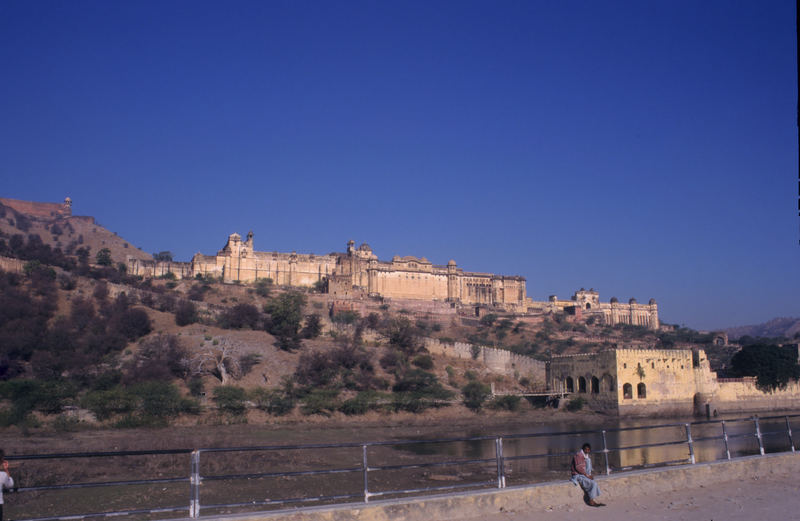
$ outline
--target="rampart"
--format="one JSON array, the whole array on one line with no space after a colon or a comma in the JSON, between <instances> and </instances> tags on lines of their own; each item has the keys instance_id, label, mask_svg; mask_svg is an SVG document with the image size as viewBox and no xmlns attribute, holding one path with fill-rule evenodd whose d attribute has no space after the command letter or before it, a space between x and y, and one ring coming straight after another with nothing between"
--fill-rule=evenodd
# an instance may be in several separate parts
<instances>
[{"instance_id":1,"label":"rampart","mask_svg":"<svg viewBox=\"0 0 800 521\"><path fill-rule=\"evenodd\" d=\"M4 257L0 257L0 269L7 272L11 272L20 273L24 271L24 266L25 262L19 259Z\"/></svg>"},{"instance_id":2,"label":"rampart","mask_svg":"<svg viewBox=\"0 0 800 521\"><path fill-rule=\"evenodd\" d=\"M0 204L13 209L18 212L37 219L48 220L58 218L71 217L71 199L67 197L63 203L53 203L25 201L5 198L0 198Z\"/></svg>"},{"instance_id":3,"label":"rampart","mask_svg":"<svg viewBox=\"0 0 800 521\"><path fill-rule=\"evenodd\" d=\"M510 376L526 376L537 382L546 382L546 363L532 358L505 350L459 342L451 344L441 342L437 339L427 338L424 346L432 353L459 359L470 359L480 361L485 365L487 369L493 372Z\"/></svg>"},{"instance_id":4,"label":"rampart","mask_svg":"<svg viewBox=\"0 0 800 521\"><path fill-rule=\"evenodd\" d=\"M800 383L792 382L785 388L772 391L763 391L757 387L754 377L731 380L719 379L713 371L703 350L615 349L592 354L552 357L548 377L549 388L555 392L564 392L583 397L591 408L616 412L622 416L679 415L736 412L748 412L795 409L800 408Z\"/></svg>"}]
</instances>

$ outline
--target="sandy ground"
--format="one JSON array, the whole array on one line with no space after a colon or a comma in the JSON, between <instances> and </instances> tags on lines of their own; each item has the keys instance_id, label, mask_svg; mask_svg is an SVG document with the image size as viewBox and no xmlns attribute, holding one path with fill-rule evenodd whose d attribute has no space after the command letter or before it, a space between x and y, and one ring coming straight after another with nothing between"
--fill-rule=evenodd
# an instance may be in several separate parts
<instances>
[{"instance_id":1,"label":"sandy ground","mask_svg":"<svg viewBox=\"0 0 800 521\"><path fill-rule=\"evenodd\" d=\"M751 478L720 482L688 490L648 496L644 490L632 491L634 495L627 497L609 497L603 494L599 499L607 505L599 508L588 507L582 503L571 506L562 506L541 511L511 511L469 519L488 521L576 521L618 521L622 520L651 521L671 520L679 521L785 521L800 518L800 489L796 477L787 473L767 476L756 479Z\"/></svg>"}]
</instances>

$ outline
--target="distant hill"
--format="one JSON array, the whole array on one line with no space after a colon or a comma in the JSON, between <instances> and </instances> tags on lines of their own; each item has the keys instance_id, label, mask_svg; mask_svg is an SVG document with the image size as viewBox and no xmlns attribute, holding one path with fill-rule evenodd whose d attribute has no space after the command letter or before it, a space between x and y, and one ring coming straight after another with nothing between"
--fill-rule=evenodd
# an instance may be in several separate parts
<instances>
[{"instance_id":1,"label":"distant hill","mask_svg":"<svg viewBox=\"0 0 800 521\"><path fill-rule=\"evenodd\" d=\"M97 252L103 248L109 248L112 258L115 262L125 262L129 256L143 260L153 260L151 255L133 246L127 241L100 225L90 216L73 216L71 212L71 201L67 200L63 203L42 203L0 198L0 238L9 238L18 233L26 237L31 234L39 236L43 243L71 255L77 248L86 247L90 249L90 259L93 260Z\"/></svg>"},{"instance_id":2,"label":"distant hill","mask_svg":"<svg viewBox=\"0 0 800 521\"><path fill-rule=\"evenodd\" d=\"M780 317L761 324L728 328L725 331L731 340L739 338L743 336L762 337L774 338L775 337L782 337L793 338L800 333L800 318L784 317Z\"/></svg>"}]
</instances>

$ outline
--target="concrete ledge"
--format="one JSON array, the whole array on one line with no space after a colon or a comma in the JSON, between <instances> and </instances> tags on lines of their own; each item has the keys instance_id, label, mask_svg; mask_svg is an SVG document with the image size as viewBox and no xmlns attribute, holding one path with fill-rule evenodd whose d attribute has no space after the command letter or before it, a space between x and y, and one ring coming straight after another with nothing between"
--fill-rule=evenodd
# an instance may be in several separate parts
<instances>
[{"instance_id":1,"label":"concrete ledge","mask_svg":"<svg viewBox=\"0 0 800 521\"><path fill-rule=\"evenodd\" d=\"M508 511L542 512L563 505L582 505L583 491L565 479L563 482L538 484L470 492L463 492L417 498L375 501L368 504L355 504L309 508L301 510L286 510L257 514L244 514L216 517L217 520L256 521L430 521L456 520ZM783 453L774 455L742 457L734 460L634 471L597 478L603 497L611 501L616 497L634 497L695 488L706 484L744 478L764 477L771 474L783 474L800 471L800 453Z\"/></svg>"}]
</instances>

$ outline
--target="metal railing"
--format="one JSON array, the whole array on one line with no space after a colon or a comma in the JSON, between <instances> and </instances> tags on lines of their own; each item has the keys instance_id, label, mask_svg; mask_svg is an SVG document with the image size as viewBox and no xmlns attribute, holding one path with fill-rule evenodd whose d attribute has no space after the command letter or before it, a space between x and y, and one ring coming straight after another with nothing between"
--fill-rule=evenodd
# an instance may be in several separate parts
<instances>
[{"instance_id":1,"label":"metal railing","mask_svg":"<svg viewBox=\"0 0 800 521\"><path fill-rule=\"evenodd\" d=\"M566 475L568 460L580 444L571 438L598 440L602 448L594 451L604 461L601 467L606 475L638 468L697 463L696 445L711 442L721 444L723 459L732 459L731 443L737 439L757 441L758 448L749 452L766 455L765 439L771 439L770 452L796 452L790 419L800 418L800 414L677 423L595 430L439 439L427 439L360 443L342 443L216 448L26 455L8 456L7 460L22 461L111 458L149 456L189 456L188 472L182 476L153 479L123 479L62 484L56 483L18 487L19 494L49 491L152 485L183 484L188 485L188 504L38 517L14 517L23 521L47 521L126 516L148 516L182 512L192 518L200 518L203 511L227 511L293 504L359 502L368 503L372 498L409 496L462 489L504 488L512 468L526 461L557 461L551 470L550 481ZM349 484L359 483L357 489L310 496L273 499L262 494L270 491L264 480L277 479L289 480L333 475L352 476ZM335 466L284 471L224 473L229 465L238 469L254 464L261 470L261 464L253 454L275 454L276 461L269 463L279 467L291 461L290 452L317 455L327 450L336 450ZM395 463L398 454L429 455L432 447L453 444L489 448L477 457L450 459L426 459L404 463ZM201 485L214 482L246 483L232 491L258 491L260 496L243 501L201 502ZM660 447L685 447L687 457L653 462L645 460L626 464L623 456L626 452L651 450ZM459 481L444 485L413 486L431 475L427 472L434 469L462 469L471 467L478 479L470 480L452 474L445 476ZM628 435L635 438L638 430L650 435L657 429L670 429L681 434L679 438L649 443L627 444L623 440ZM380 473L405 473L398 481L386 480L374 485L369 478ZM223 458L214 462L224 472L202 471L202 456ZM696 432L720 427L719 435L693 435L693 426ZM762 424L780 422L781 429L764 431ZM504 455L504 445L512 445L519 454ZM347 450L355 454L351 465L341 465L341 460L348 460ZM527 452L525 443L547 449ZM408 475L411 470L425 472ZM343 484L338 477L333 484ZM302 461L314 461L314 456Z\"/></svg>"}]
</instances>

